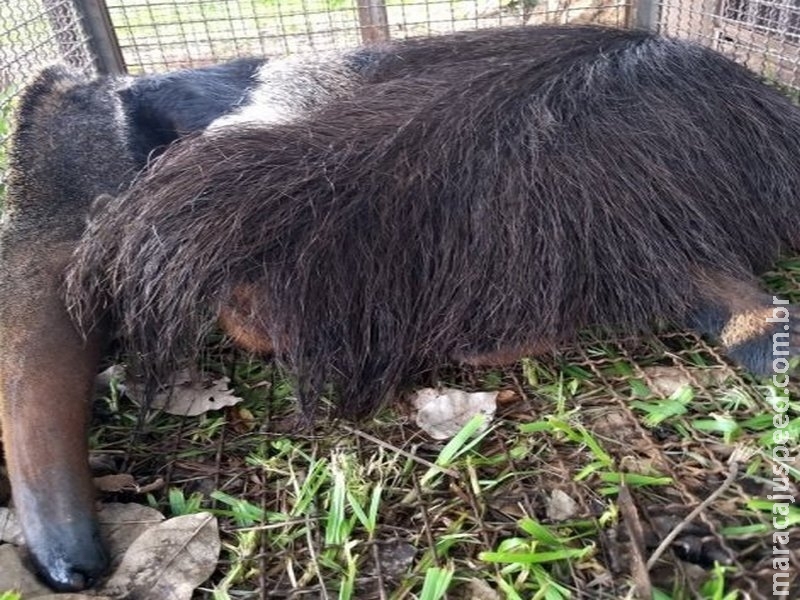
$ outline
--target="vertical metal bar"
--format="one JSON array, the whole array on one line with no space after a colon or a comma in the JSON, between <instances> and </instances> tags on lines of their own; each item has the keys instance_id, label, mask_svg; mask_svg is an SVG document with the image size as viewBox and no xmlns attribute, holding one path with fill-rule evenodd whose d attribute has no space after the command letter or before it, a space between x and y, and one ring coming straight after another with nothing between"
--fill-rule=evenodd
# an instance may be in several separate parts
<instances>
[{"instance_id":1,"label":"vertical metal bar","mask_svg":"<svg viewBox=\"0 0 800 600\"><path fill-rule=\"evenodd\" d=\"M390 35L385 0L357 0L358 14L362 40L365 43L372 43L386 41L390 39Z\"/></svg>"},{"instance_id":2,"label":"vertical metal bar","mask_svg":"<svg viewBox=\"0 0 800 600\"><path fill-rule=\"evenodd\" d=\"M651 30L657 29L659 23L660 17L661 2L658 0L637 0L635 3L635 16L633 24L636 29Z\"/></svg>"},{"instance_id":3,"label":"vertical metal bar","mask_svg":"<svg viewBox=\"0 0 800 600\"><path fill-rule=\"evenodd\" d=\"M88 37L90 45L98 72L102 74L126 74L127 69L109 13L104 0L73 0L76 8Z\"/></svg>"}]
</instances>

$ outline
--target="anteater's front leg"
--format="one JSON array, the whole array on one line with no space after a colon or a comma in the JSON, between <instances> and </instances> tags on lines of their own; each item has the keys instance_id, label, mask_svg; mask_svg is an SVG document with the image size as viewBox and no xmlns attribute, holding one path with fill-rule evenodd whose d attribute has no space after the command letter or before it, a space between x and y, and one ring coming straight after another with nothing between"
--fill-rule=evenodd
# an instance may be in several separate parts
<instances>
[{"instance_id":1,"label":"anteater's front leg","mask_svg":"<svg viewBox=\"0 0 800 600\"><path fill-rule=\"evenodd\" d=\"M100 352L100 335L96 331L87 342L77 332L66 311L61 292L62 271L70 249L63 244L49 245L40 238L23 239L8 231L0 246L0 395L3 438L15 505L30 553L40 572L50 585L59 590L77 590L87 587L106 570L108 558L100 539L94 509L93 487L88 465L87 431L90 400Z\"/></svg>"}]
</instances>

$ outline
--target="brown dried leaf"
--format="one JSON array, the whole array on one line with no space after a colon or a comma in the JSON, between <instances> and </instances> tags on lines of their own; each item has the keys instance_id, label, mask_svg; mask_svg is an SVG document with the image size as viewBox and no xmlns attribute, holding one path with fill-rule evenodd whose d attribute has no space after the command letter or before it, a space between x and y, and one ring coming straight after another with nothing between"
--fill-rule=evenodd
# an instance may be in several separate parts
<instances>
[{"instance_id":1,"label":"brown dried leaf","mask_svg":"<svg viewBox=\"0 0 800 600\"><path fill-rule=\"evenodd\" d=\"M129 474L123 474L125 473L102 476L94 478L94 484L96 489L103 492L110 493L126 492L131 494L144 495L163 489L165 485L164 480L159 477L149 483L141 484Z\"/></svg>"},{"instance_id":2,"label":"brown dried leaf","mask_svg":"<svg viewBox=\"0 0 800 600\"><path fill-rule=\"evenodd\" d=\"M216 410L242 402L242 398L233 394L229 387L229 378L225 377L213 380L197 380L190 375L188 371L185 370L175 374L173 388L156 394L151 404L153 408L160 408L170 414L182 416L197 416L211 410Z\"/></svg>"},{"instance_id":3,"label":"brown dried leaf","mask_svg":"<svg viewBox=\"0 0 800 600\"><path fill-rule=\"evenodd\" d=\"M496 397L497 404L501 406L514 403L520 400L520 397L516 391L508 389L499 391L497 398Z\"/></svg>"},{"instance_id":4,"label":"brown dried leaf","mask_svg":"<svg viewBox=\"0 0 800 600\"><path fill-rule=\"evenodd\" d=\"M0 542L6 542L21 546L23 542L22 532L18 521L14 512L8 508L0 508Z\"/></svg>"},{"instance_id":5,"label":"brown dried leaf","mask_svg":"<svg viewBox=\"0 0 800 600\"><path fill-rule=\"evenodd\" d=\"M23 564L20 550L16 547L9 544L2 544L0 548L0 591L9 590L17 590L23 598L31 598L52 592L45 586L31 573L27 570Z\"/></svg>"},{"instance_id":6,"label":"brown dried leaf","mask_svg":"<svg viewBox=\"0 0 800 600\"><path fill-rule=\"evenodd\" d=\"M103 537L107 542L113 570L120 564L126 552L134 542L138 538L148 530L158 525L164 521L164 516L158 511L149 507L133 503L110 503L101 505L98 515L99 522Z\"/></svg>"},{"instance_id":7,"label":"brown dried leaf","mask_svg":"<svg viewBox=\"0 0 800 600\"><path fill-rule=\"evenodd\" d=\"M94 478L94 485L97 490L104 492L114 493L124 491L138 491L138 486L133 476L125 472L120 474L107 475Z\"/></svg>"},{"instance_id":8,"label":"brown dried leaf","mask_svg":"<svg viewBox=\"0 0 800 600\"><path fill-rule=\"evenodd\" d=\"M130 600L190 600L193 590L207 579L215 570L221 546L216 518L209 513L199 513L170 519L148 530L136 539L125 554L118 568L99 591L113 597L124 597Z\"/></svg>"},{"instance_id":9,"label":"brown dried leaf","mask_svg":"<svg viewBox=\"0 0 800 600\"><path fill-rule=\"evenodd\" d=\"M720 385L725 380L725 373L719 370L710 369L699 371L688 371L675 367L657 366L643 368L649 388L654 394L667 398L684 386L703 386L703 387Z\"/></svg>"},{"instance_id":10,"label":"brown dried leaf","mask_svg":"<svg viewBox=\"0 0 800 600\"><path fill-rule=\"evenodd\" d=\"M496 400L498 395L498 391L469 393L461 390L446 388L439 389L425 388L416 392L411 400L418 411L416 418L417 425L434 439L441 440L449 439L455 435L477 414L483 414L486 418L481 430L486 429L495 413L497 405Z\"/></svg>"},{"instance_id":11,"label":"brown dried leaf","mask_svg":"<svg viewBox=\"0 0 800 600\"><path fill-rule=\"evenodd\" d=\"M164 488L165 484L164 480L160 476L150 483L138 487L137 493L142 495L147 494L160 490Z\"/></svg>"}]
</instances>

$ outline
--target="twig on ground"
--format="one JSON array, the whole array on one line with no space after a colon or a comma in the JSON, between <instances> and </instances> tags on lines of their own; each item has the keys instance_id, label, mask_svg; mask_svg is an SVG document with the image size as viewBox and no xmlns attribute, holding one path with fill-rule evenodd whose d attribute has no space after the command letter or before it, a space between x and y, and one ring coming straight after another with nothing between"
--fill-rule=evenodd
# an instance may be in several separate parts
<instances>
[{"instance_id":1,"label":"twig on ground","mask_svg":"<svg viewBox=\"0 0 800 600\"><path fill-rule=\"evenodd\" d=\"M738 462L732 459L729 464L729 470L728 475L725 480L720 486L684 518L662 541L653 553L647 563L648 570L652 568L666 550L684 529L704 510L710 505L725 491L732 485L738 473Z\"/></svg>"}]
</instances>

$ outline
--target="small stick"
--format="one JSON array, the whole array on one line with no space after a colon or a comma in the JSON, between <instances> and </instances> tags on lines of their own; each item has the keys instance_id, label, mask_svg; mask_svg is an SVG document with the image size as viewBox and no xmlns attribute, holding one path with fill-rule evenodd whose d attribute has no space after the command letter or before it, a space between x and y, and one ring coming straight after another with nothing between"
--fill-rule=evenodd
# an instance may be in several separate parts
<instances>
[{"instance_id":1,"label":"small stick","mask_svg":"<svg viewBox=\"0 0 800 600\"><path fill-rule=\"evenodd\" d=\"M460 479L460 475L453 470L442 467L391 444L364 432L350 427L343 424L340 426L349 433L359 436L386 449L390 450L408 458L418 463L440 472L456 479Z\"/></svg>"},{"instance_id":2,"label":"small stick","mask_svg":"<svg viewBox=\"0 0 800 600\"><path fill-rule=\"evenodd\" d=\"M726 490L732 485L738 473L738 462L731 459L728 475L722 485L718 488L701 503L670 532L659 545L651 556L646 565L648 569L652 569L661 556L687 525L712 503Z\"/></svg>"}]
</instances>

